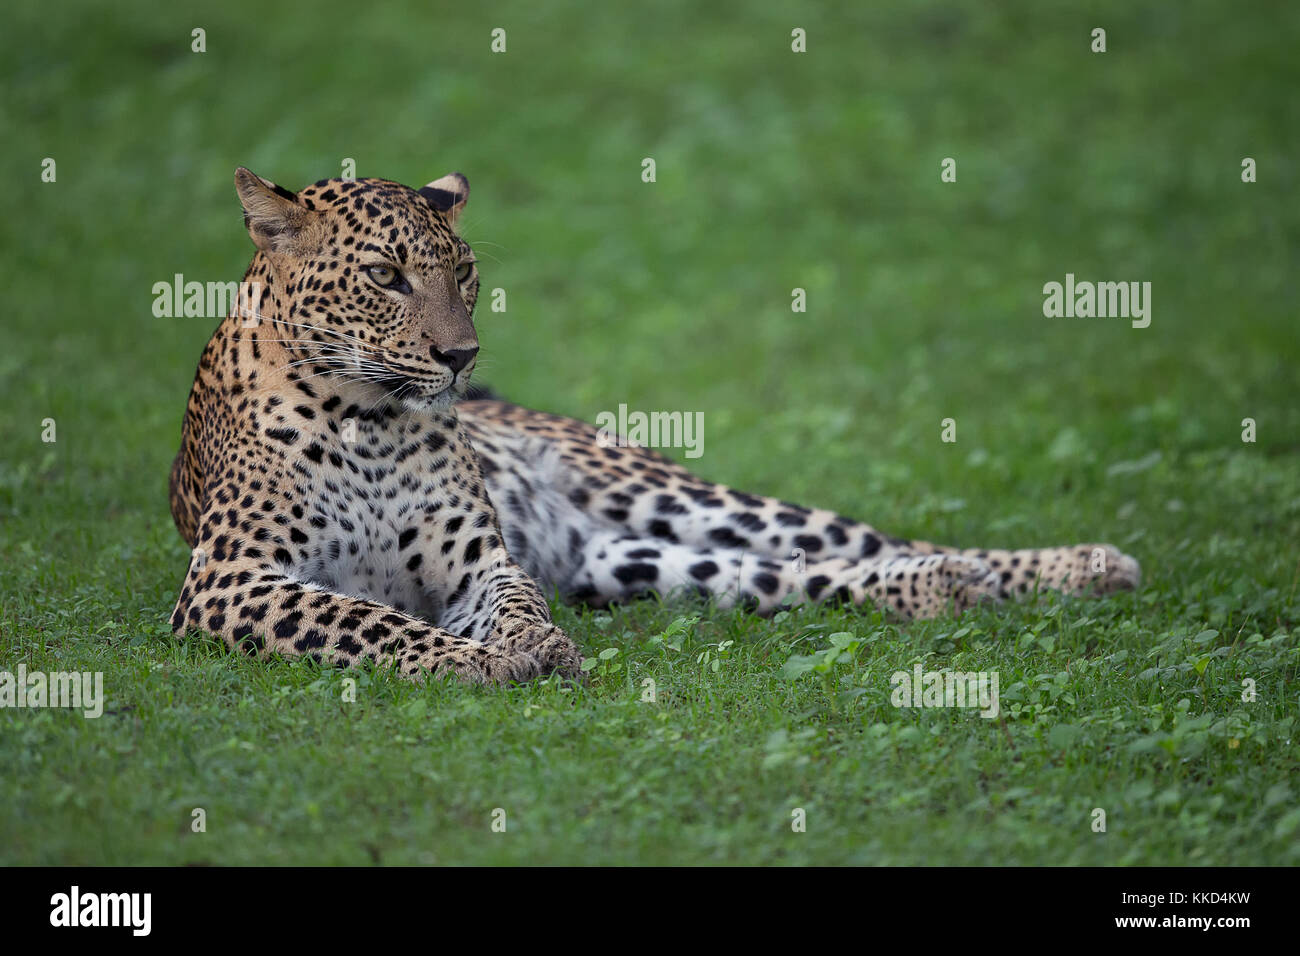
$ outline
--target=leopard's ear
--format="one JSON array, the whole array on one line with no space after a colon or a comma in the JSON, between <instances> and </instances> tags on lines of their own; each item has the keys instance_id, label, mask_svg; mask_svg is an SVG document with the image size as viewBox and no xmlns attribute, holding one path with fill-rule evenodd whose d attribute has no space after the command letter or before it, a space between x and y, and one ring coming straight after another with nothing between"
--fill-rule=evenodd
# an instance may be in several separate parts
<instances>
[{"instance_id":1,"label":"leopard's ear","mask_svg":"<svg viewBox=\"0 0 1300 956\"><path fill-rule=\"evenodd\" d=\"M418 190L436 210L444 214L454 226L468 199L469 193L469 182L461 173L453 172L431 182Z\"/></svg>"},{"instance_id":2,"label":"leopard's ear","mask_svg":"<svg viewBox=\"0 0 1300 956\"><path fill-rule=\"evenodd\" d=\"M255 244L265 252L302 252L312 212L301 204L294 193L258 176L246 168L238 167L235 174L235 186L244 211L245 224Z\"/></svg>"}]
</instances>

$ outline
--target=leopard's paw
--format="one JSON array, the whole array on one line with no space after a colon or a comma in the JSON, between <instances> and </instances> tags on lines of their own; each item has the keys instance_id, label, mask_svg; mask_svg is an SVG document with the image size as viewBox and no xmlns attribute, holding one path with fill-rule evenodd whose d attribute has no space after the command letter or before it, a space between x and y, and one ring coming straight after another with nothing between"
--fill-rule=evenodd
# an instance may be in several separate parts
<instances>
[{"instance_id":1,"label":"leopard's paw","mask_svg":"<svg viewBox=\"0 0 1300 956\"><path fill-rule=\"evenodd\" d=\"M515 654L528 662L527 669L531 671L525 679L557 673L566 678L577 679L584 675L581 669L582 655L570 637L556 625L545 624L529 627L514 640Z\"/></svg>"}]
</instances>

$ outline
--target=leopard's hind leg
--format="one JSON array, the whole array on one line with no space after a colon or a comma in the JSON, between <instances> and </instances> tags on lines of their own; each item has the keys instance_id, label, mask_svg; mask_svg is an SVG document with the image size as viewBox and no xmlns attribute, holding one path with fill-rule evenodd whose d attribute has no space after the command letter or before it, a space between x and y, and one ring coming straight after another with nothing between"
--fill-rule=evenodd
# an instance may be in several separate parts
<instances>
[{"instance_id":1,"label":"leopard's hind leg","mask_svg":"<svg viewBox=\"0 0 1300 956\"><path fill-rule=\"evenodd\" d=\"M956 579L978 582L979 597L1012 598L1047 587L1069 593L1108 593L1136 587L1141 578L1137 561L1107 544L1010 550L962 549L894 537L866 524L823 509L810 508L704 481L658 453L637 446L613 447L601 442L594 426L494 401L468 403L462 413L478 451L511 553L534 577L566 593L589 600L616 600L640 590L700 587L725 599L725 592L767 608L797 591L817 600L846 586L855 603L885 604L905 614L932 615L945 605L942 587L929 597L921 584L913 608L905 595L866 581L889 561L940 556ZM630 553L658 548L663 552L662 580L620 581L637 562ZM708 560L732 569L742 583L734 589L692 579L688 569ZM806 586L784 580L784 569L802 562L807 567ZM905 574L899 587L910 593L912 570L921 573L922 564L893 566ZM748 577L770 584L764 574L776 574L779 584L769 595Z\"/></svg>"},{"instance_id":2,"label":"leopard's hind leg","mask_svg":"<svg viewBox=\"0 0 1300 956\"><path fill-rule=\"evenodd\" d=\"M1001 591L998 575L987 565L975 559L949 554L899 555L853 560L838 558L782 561L733 548L697 547L610 531L599 532L585 539L565 581L557 582L561 593L569 600L599 606L631 600L649 593L666 595L689 590L714 599L719 606L745 605L759 613L769 613L789 602L833 600L856 605L885 607L905 617L929 617L948 612L959 612L979 601L999 599Z\"/></svg>"}]
</instances>

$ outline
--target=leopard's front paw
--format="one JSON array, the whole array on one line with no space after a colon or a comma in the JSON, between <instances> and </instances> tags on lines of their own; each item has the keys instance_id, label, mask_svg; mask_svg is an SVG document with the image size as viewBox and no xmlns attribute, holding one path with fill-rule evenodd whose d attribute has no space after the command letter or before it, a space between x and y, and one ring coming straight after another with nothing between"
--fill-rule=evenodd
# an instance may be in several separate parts
<instances>
[{"instance_id":1,"label":"leopard's front paw","mask_svg":"<svg viewBox=\"0 0 1300 956\"><path fill-rule=\"evenodd\" d=\"M582 677L581 664L582 656L577 647L564 631L552 624L531 625L513 635L510 641L510 652L522 662L527 673L525 679L557 673L564 677L575 679Z\"/></svg>"}]
</instances>

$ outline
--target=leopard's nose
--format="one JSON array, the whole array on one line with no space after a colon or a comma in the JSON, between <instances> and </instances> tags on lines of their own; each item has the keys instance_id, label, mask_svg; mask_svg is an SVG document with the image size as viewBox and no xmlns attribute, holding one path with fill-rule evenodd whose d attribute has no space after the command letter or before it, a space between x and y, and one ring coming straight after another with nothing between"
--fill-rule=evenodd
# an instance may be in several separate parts
<instances>
[{"instance_id":1,"label":"leopard's nose","mask_svg":"<svg viewBox=\"0 0 1300 956\"><path fill-rule=\"evenodd\" d=\"M431 353L434 359L447 366L452 370L453 374L458 373L472 361L479 350L478 346L468 349L457 349L442 351L431 345Z\"/></svg>"}]
</instances>

